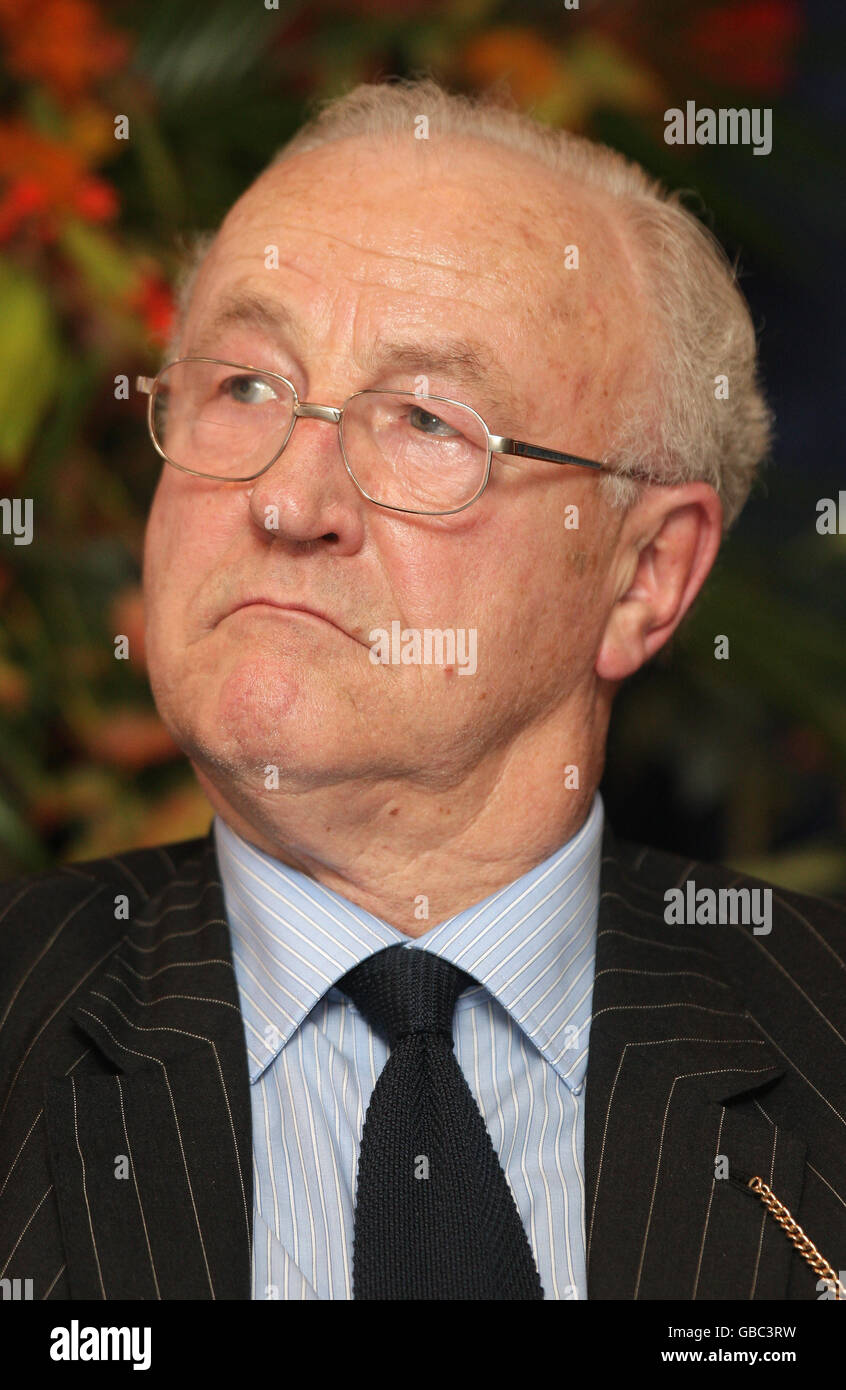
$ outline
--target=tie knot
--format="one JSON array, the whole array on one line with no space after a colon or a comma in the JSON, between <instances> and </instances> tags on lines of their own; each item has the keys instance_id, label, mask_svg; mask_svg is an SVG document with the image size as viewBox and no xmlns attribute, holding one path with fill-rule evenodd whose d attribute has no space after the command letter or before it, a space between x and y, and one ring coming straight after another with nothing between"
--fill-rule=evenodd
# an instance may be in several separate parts
<instances>
[{"instance_id":1,"label":"tie knot","mask_svg":"<svg viewBox=\"0 0 846 1390\"><path fill-rule=\"evenodd\" d=\"M452 964L423 949L395 945L378 952L351 969L338 983L338 988L349 996L368 1022L392 1047L405 1036L417 1033L436 1033L444 1035L452 1042L452 1021L456 1001L461 991L475 983L471 977Z\"/></svg>"}]
</instances>

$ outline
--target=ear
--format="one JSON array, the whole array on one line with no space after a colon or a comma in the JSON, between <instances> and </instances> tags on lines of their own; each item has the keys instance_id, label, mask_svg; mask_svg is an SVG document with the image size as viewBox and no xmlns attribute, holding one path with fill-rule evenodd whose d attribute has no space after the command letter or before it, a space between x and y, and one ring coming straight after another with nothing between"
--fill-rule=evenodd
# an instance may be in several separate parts
<instances>
[{"instance_id":1,"label":"ear","mask_svg":"<svg viewBox=\"0 0 846 1390\"><path fill-rule=\"evenodd\" d=\"M650 487L627 514L620 532L611 571L616 573L617 596L608 617L595 665L597 676L616 683L636 672L664 645L683 618L701 588L717 556L722 536L722 505L715 491L705 483L696 482L675 487Z\"/></svg>"}]
</instances>

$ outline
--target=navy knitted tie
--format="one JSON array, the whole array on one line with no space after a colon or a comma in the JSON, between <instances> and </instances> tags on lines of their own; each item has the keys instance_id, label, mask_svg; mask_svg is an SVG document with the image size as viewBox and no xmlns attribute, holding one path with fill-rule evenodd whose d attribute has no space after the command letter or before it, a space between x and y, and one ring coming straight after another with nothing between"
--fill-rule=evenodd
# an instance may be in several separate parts
<instances>
[{"instance_id":1,"label":"navy knitted tie","mask_svg":"<svg viewBox=\"0 0 846 1390\"><path fill-rule=\"evenodd\" d=\"M541 1300L543 1290L521 1219L479 1110L453 1053L452 1020L458 993L475 983L470 976L426 950L396 945L374 954L337 982L373 1028L386 1040L392 1051L375 1087L366 1113L357 1177L353 1275L355 1300Z\"/></svg>"}]
</instances>

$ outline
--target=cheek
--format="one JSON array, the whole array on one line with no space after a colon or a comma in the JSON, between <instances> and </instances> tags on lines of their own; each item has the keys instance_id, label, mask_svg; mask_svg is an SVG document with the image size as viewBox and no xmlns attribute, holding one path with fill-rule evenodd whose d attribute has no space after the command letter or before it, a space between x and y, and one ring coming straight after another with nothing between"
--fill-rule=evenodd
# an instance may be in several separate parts
<instances>
[{"instance_id":1,"label":"cheek","mask_svg":"<svg viewBox=\"0 0 846 1390\"><path fill-rule=\"evenodd\" d=\"M153 598L162 574L166 572L168 555L172 547L171 536L171 525L172 513L167 502L165 491L160 483L153 499L145 530L143 575L145 595L149 603Z\"/></svg>"},{"instance_id":2,"label":"cheek","mask_svg":"<svg viewBox=\"0 0 846 1390\"><path fill-rule=\"evenodd\" d=\"M165 496L166 490L160 482L153 500L145 531L143 562L143 588L148 662L156 665L156 649L163 616L163 594L164 580L170 569L169 561L172 544L170 538L170 513Z\"/></svg>"},{"instance_id":3,"label":"cheek","mask_svg":"<svg viewBox=\"0 0 846 1390\"><path fill-rule=\"evenodd\" d=\"M564 661L573 673L582 667L592 647L599 618L597 600L595 535L586 517L586 506L580 507L580 529L566 528L563 507L565 502L585 501L574 493L563 500L554 493L547 508L524 519L519 511L494 535L488 561L478 575L479 608L486 612L490 641L501 649L508 647L543 667L559 669ZM555 503L561 509L556 517L551 508Z\"/></svg>"},{"instance_id":4,"label":"cheek","mask_svg":"<svg viewBox=\"0 0 846 1390\"><path fill-rule=\"evenodd\" d=\"M390 538L383 536L379 544L384 572L396 613L409 626L468 626L477 628L479 640L491 652L513 647L545 625L545 610L560 611L561 595L566 592L567 544L545 533L536 514L526 516L506 498L498 506L479 506L477 513L458 516L431 528L426 536L415 536L411 527Z\"/></svg>"},{"instance_id":5,"label":"cheek","mask_svg":"<svg viewBox=\"0 0 846 1390\"><path fill-rule=\"evenodd\" d=\"M201 480L183 479L169 470L163 477L154 497L147 523L144 551L144 587L150 604L154 605L166 594L169 607L192 596L230 544L236 525L237 507L227 507L219 494L215 497L203 495Z\"/></svg>"},{"instance_id":6,"label":"cheek","mask_svg":"<svg viewBox=\"0 0 846 1390\"><path fill-rule=\"evenodd\" d=\"M143 587L147 656L151 679L155 682L169 678L183 658L185 649L198 634L209 575L225 544L211 517L204 522L202 504L182 492L160 485L153 500L147 524L144 549Z\"/></svg>"}]
</instances>

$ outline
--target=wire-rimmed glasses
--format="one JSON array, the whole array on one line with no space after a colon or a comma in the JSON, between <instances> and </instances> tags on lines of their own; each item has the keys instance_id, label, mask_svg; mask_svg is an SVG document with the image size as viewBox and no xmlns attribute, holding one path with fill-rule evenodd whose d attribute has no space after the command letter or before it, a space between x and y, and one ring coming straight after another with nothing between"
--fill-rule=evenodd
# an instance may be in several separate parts
<instances>
[{"instance_id":1,"label":"wire-rimmed glasses","mask_svg":"<svg viewBox=\"0 0 846 1390\"><path fill-rule=\"evenodd\" d=\"M135 388L148 395L148 425L154 447L167 462L183 472L221 481L252 481L268 470L287 446L297 418L313 418L337 425L344 464L352 481L365 498L381 507L415 515L447 515L462 511L480 497L490 478L492 454L512 455L606 471L605 464L491 433L482 417L469 405L446 397L368 388L351 394L340 408L300 401L294 385L284 376L251 366L208 357L187 357L165 365L154 378L137 376Z\"/></svg>"}]
</instances>

